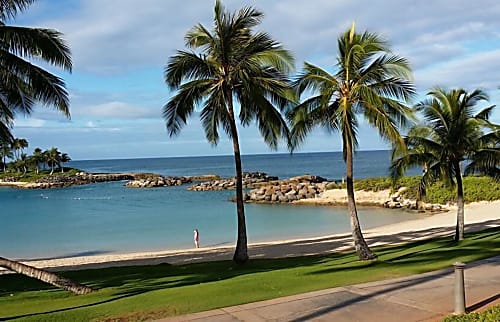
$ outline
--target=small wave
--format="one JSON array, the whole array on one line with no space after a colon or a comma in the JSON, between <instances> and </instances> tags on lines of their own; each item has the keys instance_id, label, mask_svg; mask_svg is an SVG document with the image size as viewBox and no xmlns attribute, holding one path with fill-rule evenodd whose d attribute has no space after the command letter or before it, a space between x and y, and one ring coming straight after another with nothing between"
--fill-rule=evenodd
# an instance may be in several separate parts
<instances>
[{"instance_id":1,"label":"small wave","mask_svg":"<svg viewBox=\"0 0 500 322\"><path fill-rule=\"evenodd\" d=\"M74 197L71 199L76 200L111 200L111 197Z\"/></svg>"}]
</instances>

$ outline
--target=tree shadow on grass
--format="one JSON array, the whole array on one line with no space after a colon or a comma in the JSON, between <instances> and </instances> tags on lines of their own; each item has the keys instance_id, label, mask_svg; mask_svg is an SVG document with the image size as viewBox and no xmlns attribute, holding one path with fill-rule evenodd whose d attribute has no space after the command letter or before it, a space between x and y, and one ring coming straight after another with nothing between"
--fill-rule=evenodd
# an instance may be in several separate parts
<instances>
[{"instance_id":1,"label":"tree shadow on grass","mask_svg":"<svg viewBox=\"0 0 500 322\"><path fill-rule=\"evenodd\" d=\"M144 266L128 266L60 272L61 275L98 289L115 288L109 298L91 303L62 308L49 309L42 312L36 312L7 317L0 317L0 319L11 319L23 317L30 317L90 307L112 302L145 293L162 289L170 289L210 282L225 280L244 275L301 267L320 265L316 270L305 274L327 274L340 271L361 271L367 267L380 266L381 269L389 267L402 268L418 265L425 266L445 257L455 258L472 254L479 257L495 256L494 248L500 248L500 238L493 238L500 235L500 231L491 229L484 237L474 234L469 235L472 245L464 243L462 248L453 247L454 243L446 237L445 239L418 241L403 245L392 245L376 247L376 251L383 260L367 262L359 262L355 254L351 253L336 253L325 255L316 255L275 259L254 259L244 266L238 266L229 261L218 261L177 265L164 264ZM51 289L38 282L26 282L30 279L16 275L0 276L0 295L27 290ZM290 242L290 247L299 247L300 251L312 243L328 243L330 238L311 241ZM344 242L345 236L340 236L337 241ZM424 248L431 242L431 248Z\"/></svg>"}]
</instances>

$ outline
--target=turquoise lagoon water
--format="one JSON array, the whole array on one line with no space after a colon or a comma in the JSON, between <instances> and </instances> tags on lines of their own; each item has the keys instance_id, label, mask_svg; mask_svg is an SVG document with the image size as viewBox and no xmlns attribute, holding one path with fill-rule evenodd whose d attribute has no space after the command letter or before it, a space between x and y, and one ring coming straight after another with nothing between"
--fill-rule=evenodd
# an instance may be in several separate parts
<instances>
[{"instance_id":1,"label":"turquoise lagoon water","mask_svg":"<svg viewBox=\"0 0 500 322\"><path fill-rule=\"evenodd\" d=\"M228 201L233 191L194 192L186 190L187 186L150 189L135 189L123 187L123 182L104 183L49 190L22 190L0 187L0 256L16 258L41 258L138 251L192 248L192 232L194 228L200 229L201 246L234 245L236 237L236 225L235 204ZM269 241L282 239L318 236L349 231L349 217L345 207L273 205L246 204L246 211L249 242ZM212 157L170 158L120 160L73 161L70 165L91 172L122 172L131 171L160 173L164 175L193 175L213 173L230 177L234 172L231 156ZM338 180L342 177L344 171L341 153L311 153L294 155L282 154L243 156L244 171L263 171L283 178L308 173ZM387 175L389 151L358 152L356 157L355 170L356 178ZM417 218L415 214L376 208L359 208L360 218L363 229Z\"/></svg>"}]
</instances>

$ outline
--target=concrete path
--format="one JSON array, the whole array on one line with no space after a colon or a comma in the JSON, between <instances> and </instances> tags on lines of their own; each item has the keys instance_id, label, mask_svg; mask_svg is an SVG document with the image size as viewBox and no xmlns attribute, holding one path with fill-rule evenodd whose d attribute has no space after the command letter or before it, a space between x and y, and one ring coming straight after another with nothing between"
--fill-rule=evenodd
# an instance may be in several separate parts
<instances>
[{"instance_id":1,"label":"concrete path","mask_svg":"<svg viewBox=\"0 0 500 322\"><path fill-rule=\"evenodd\" d=\"M445 316L453 312L454 277L453 268L402 278L330 289L230 307L161 320L159 321L215 321L219 322L234 321L334 321L338 322L347 321L439 321ZM500 304L500 256L468 264L465 269L466 304L468 311L481 309L494 304Z\"/></svg>"}]
</instances>

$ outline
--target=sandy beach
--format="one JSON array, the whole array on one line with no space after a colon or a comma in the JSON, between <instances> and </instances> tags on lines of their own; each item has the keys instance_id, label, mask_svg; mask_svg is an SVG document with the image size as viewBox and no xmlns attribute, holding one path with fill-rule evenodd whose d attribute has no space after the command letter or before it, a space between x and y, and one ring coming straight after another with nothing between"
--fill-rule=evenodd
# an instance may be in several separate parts
<instances>
[{"instance_id":1,"label":"sandy beach","mask_svg":"<svg viewBox=\"0 0 500 322\"><path fill-rule=\"evenodd\" d=\"M111 254L48 259L38 260L23 260L26 264L51 270L67 270L99 268L117 266L140 265L151 265L163 263L176 264L216 260L228 260L232 258L233 246L226 246L195 249L119 254ZM410 241L430 238L438 236L453 235L456 221L456 209L452 207L448 212L432 214L423 214L421 219L414 220L370 229L364 231L365 237L370 246ZM283 240L249 245L249 257L254 258L270 258L300 256L349 250L353 249L350 232L307 239ZM474 231L492 227L500 227L500 201L474 203L466 205L465 212L466 231Z\"/></svg>"}]
</instances>

